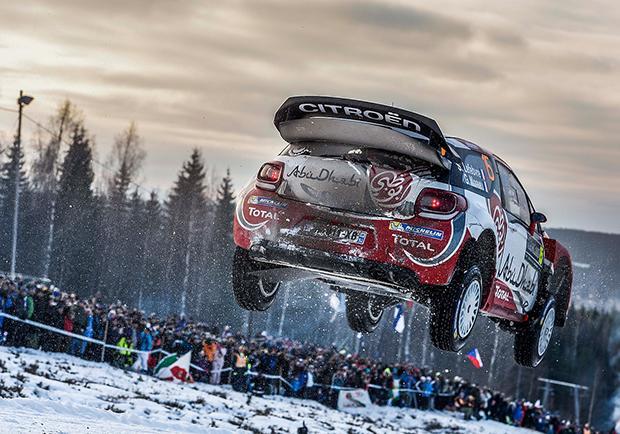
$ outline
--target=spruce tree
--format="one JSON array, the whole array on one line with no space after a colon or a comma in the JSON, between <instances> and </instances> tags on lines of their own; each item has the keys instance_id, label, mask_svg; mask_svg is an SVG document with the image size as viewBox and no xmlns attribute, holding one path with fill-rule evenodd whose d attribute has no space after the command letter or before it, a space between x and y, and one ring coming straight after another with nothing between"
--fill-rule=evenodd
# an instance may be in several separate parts
<instances>
[{"instance_id":1,"label":"spruce tree","mask_svg":"<svg viewBox=\"0 0 620 434\"><path fill-rule=\"evenodd\" d=\"M130 201L128 195L130 186L140 168L145 156L135 123L131 122L128 127L116 137L109 160L109 164L115 167L115 171L109 183L108 190L108 207L107 212L108 228L105 248L106 252L105 263L106 270L104 284L105 291L115 297L126 298L134 294L137 289L128 287L126 278L128 274L133 272L123 254L133 248L128 236L134 223L130 220Z\"/></svg>"},{"instance_id":2,"label":"spruce tree","mask_svg":"<svg viewBox=\"0 0 620 434\"><path fill-rule=\"evenodd\" d=\"M20 195L18 229L18 248L22 243L24 234L28 232L27 224L29 186L24 166L25 162L23 148L15 142L8 150L5 162L0 168L0 270L8 271L10 266L12 246L14 215L15 205L16 179L19 183ZM20 272L20 254L23 249L18 249L16 269Z\"/></svg>"},{"instance_id":3,"label":"spruce tree","mask_svg":"<svg viewBox=\"0 0 620 434\"><path fill-rule=\"evenodd\" d=\"M120 256L124 259L124 263L126 268L123 299L130 300L141 309L143 308L145 278L144 280L145 264L144 256L145 250L145 229L146 219L144 202L136 189L132 194L129 206L128 219L125 234L126 244L125 249Z\"/></svg>"},{"instance_id":4,"label":"spruce tree","mask_svg":"<svg viewBox=\"0 0 620 434\"><path fill-rule=\"evenodd\" d=\"M155 298L163 298L166 296L162 292L165 275L165 254L167 247L164 237L163 215L162 208L158 197L155 192L151 192L149 200L145 203L144 220L144 263L143 296L144 302L143 309L149 307L153 310Z\"/></svg>"},{"instance_id":5,"label":"spruce tree","mask_svg":"<svg viewBox=\"0 0 620 434\"><path fill-rule=\"evenodd\" d=\"M217 194L213 227L213 234L209 251L211 258L211 264L209 275L209 292L212 296L213 307L211 311L217 313L216 321L222 325L229 324L235 326L241 326L239 311L232 296L232 291L230 277L234 247L233 240L233 218L235 206L233 188L229 169L222 180Z\"/></svg>"},{"instance_id":6,"label":"spruce tree","mask_svg":"<svg viewBox=\"0 0 620 434\"><path fill-rule=\"evenodd\" d=\"M47 277L49 272L55 215L56 196L58 185L58 170L61 148L72 130L82 116L79 111L69 100L65 100L58 107L55 114L49 119L47 131L49 135L39 131L35 149L35 153L31 167L32 189L31 208L29 212L29 220L31 224L32 242L29 248L29 256L33 269L32 274Z\"/></svg>"},{"instance_id":7,"label":"spruce tree","mask_svg":"<svg viewBox=\"0 0 620 434\"><path fill-rule=\"evenodd\" d=\"M167 282L172 299L180 301L178 305L173 307L178 312L186 314L189 295L196 286L197 269L204 260L199 255L202 233L199 223L201 214L206 210L206 204L204 192L205 168L198 150L194 150L191 155L190 160L184 163L178 178L166 204L168 221L168 227L167 231L169 246L167 266Z\"/></svg>"},{"instance_id":8,"label":"spruce tree","mask_svg":"<svg viewBox=\"0 0 620 434\"><path fill-rule=\"evenodd\" d=\"M78 291L84 294L91 291L94 262L94 239L95 228L93 222L94 210L92 186L94 176L92 166L92 152L91 143L83 126L76 124L71 134L71 143L62 165L56 207L56 223L54 227L54 242L52 250L52 272L50 277L60 287L69 291Z\"/></svg>"}]
</instances>

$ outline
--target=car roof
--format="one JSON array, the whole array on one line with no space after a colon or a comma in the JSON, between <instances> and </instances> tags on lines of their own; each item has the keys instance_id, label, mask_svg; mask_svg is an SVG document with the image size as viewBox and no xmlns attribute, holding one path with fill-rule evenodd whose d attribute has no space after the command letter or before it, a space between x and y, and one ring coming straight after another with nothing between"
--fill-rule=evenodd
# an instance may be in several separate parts
<instances>
[{"instance_id":1,"label":"car roof","mask_svg":"<svg viewBox=\"0 0 620 434\"><path fill-rule=\"evenodd\" d=\"M509 165L501 158L495 154L480 146L468 140L457 137L453 137L449 136L451 137L446 137L446 142L455 148L466 149L472 150L481 153L491 156L496 160L500 162L507 167L512 171Z\"/></svg>"}]
</instances>

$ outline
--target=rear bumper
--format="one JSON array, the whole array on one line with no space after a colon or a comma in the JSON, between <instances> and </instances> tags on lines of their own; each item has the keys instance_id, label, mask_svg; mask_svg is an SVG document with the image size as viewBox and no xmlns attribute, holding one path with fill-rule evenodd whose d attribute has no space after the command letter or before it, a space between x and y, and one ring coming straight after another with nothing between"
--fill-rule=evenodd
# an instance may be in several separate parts
<instances>
[{"instance_id":1,"label":"rear bumper","mask_svg":"<svg viewBox=\"0 0 620 434\"><path fill-rule=\"evenodd\" d=\"M276 263L290 267L315 269L325 272L350 275L352 279L363 278L398 286L401 292L411 291L421 286L446 286L451 280L457 263L460 250L470 237L464 213L451 220L435 220L419 217L406 220L397 220L388 216L381 217L351 213L304 203L283 197L275 193L256 189L251 182L239 195L234 222L234 243L248 252L255 244L269 246L268 257L257 258L265 262ZM304 228L315 226L337 227L364 233L364 237L345 241L338 239L327 231L315 234L309 233Z\"/></svg>"},{"instance_id":2,"label":"rear bumper","mask_svg":"<svg viewBox=\"0 0 620 434\"><path fill-rule=\"evenodd\" d=\"M414 271L409 269L349 255L333 253L280 243L263 239L254 243L250 246L249 255L253 260L278 266L287 270L275 268L266 272L276 275L285 274L287 278L318 280L343 290L356 290L393 297L399 299L420 301L423 289Z\"/></svg>"}]
</instances>

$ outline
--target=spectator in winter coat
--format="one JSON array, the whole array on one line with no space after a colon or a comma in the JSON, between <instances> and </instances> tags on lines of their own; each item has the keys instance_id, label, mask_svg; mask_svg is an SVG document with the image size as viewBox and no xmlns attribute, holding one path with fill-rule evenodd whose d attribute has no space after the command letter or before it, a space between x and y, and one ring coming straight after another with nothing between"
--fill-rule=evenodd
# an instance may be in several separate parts
<instances>
[{"instance_id":1,"label":"spectator in winter coat","mask_svg":"<svg viewBox=\"0 0 620 434\"><path fill-rule=\"evenodd\" d=\"M13 298L10 296L7 283L3 282L2 286L0 289L0 312L8 313L12 310L13 302ZM5 341L5 335L8 335L6 328L8 328L9 320L6 320L4 316L0 316L0 345ZM5 323L7 326L5 329Z\"/></svg>"},{"instance_id":2,"label":"spectator in winter coat","mask_svg":"<svg viewBox=\"0 0 620 434\"><path fill-rule=\"evenodd\" d=\"M152 351L153 347L153 339L151 333L150 327L145 327L143 331L139 334L139 345L138 349L142 352L138 353L139 367L141 372L146 373L148 370L148 360L150 351Z\"/></svg>"},{"instance_id":3,"label":"spectator in winter coat","mask_svg":"<svg viewBox=\"0 0 620 434\"><path fill-rule=\"evenodd\" d=\"M83 303L78 303L74 307L73 333L80 335L83 335L87 325L87 318L86 313L83 306ZM82 344L86 342L78 338L72 338L71 341L70 354L77 356L82 356Z\"/></svg>"},{"instance_id":4,"label":"spectator in winter coat","mask_svg":"<svg viewBox=\"0 0 620 434\"><path fill-rule=\"evenodd\" d=\"M294 397L301 397L303 390L305 387L307 382L308 376L307 372L301 364L297 364L293 373L293 378L291 382L291 386L292 392Z\"/></svg>"},{"instance_id":5,"label":"spectator in winter coat","mask_svg":"<svg viewBox=\"0 0 620 434\"><path fill-rule=\"evenodd\" d=\"M244 391L245 387L246 380L245 376L247 363L247 358L245 354L244 346L240 346L233 354L234 363L233 368L232 385L234 390L239 391Z\"/></svg>"},{"instance_id":6,"label":"spectator in winter coat","mask_svg":"<svg viewBox=\"0 0 620 434\"><path fill-rule=\"evenodd\" d=\"M316 392L314 374L314 370L315 372L314 366L309 366L307 372L307 376L305 388L303 394L304 399L316 399Z\"/></svg>"},{"instance_id":7,"label":"spectator in winter coat","mask_svg":"<svg viewBox=\"0 0 620 434\"><path fill-rule=\"evenodd\" d=\"M513 424L516 426L522 426L522 422L524 417L524 413L522 403L518 400L514 405L512 416Z\"/></svg>"},{"instance_id":8,"label":"spectator in winter coat","mask_svg":"<svg viewBox=\"0 0 620 434\"><path fill-rule=\"evenodd\" d=\"M217 342L212 339L208 339L204 342L203 346L203 350L204 356L208 362L212 363L214 360L216 352L217 352L218 346Z\"/></svg>"},{"instance_id":9,"label":"spectator in winter coat","mask_svg":"<svg viewBox=\"0 0 620 434\"><path fill-rule=\"evenodd\" d=\"M221 378L221 370L223 369L224 363L225 358L227 351L226 347L219 345L214 356L211 373L211 379L210 377L211 384L220 384Z\"/></svg>"},{"instance_id":10,"label":"spectator in winter coat","mask_svg":"<svg viewBox=\"0 0 620 434\"><path fill-rule=\"evenodd\" d=\"M74 314L72 308L68 306L64 308L63 315L63 327L64 331L69 332L73 332L74 322ZM71 342L70 338L66 336L62 336L60 339L61 341L61 345L62 351L69 352L70 348L70 342Z\"/></svg>"},{"instance_id":11,"label":"spectator in winter coat","mask_svg":"<svg viewBox=\"0 0 620 434\"><path fill-rule=\"evenodd\" d=\"M15 299L13 305L14 315L23 320L27 320L31 319L34 309L34 303L32 297L27 292L23 285L19 290L19 294ZM27 342L27 337L29 336L30 328L27 324L15 321L12 341L14 346L26 346Z\"/></svg>"},{"instance_id":12,"label":"spectator in winter coat","mask_svg":"<svg viewBox=\"0 0 620 434\"><path fill-rule=\"evenodd\" d=\"M86 320L84 329L83 336L90 338L92 338L94 334L94 321L93 314L90 308L84 308L84 312ZM79 348L79 356L84 357L86 350L89 345L87 341L83 340Z\"/></svg>"}]
</instances>

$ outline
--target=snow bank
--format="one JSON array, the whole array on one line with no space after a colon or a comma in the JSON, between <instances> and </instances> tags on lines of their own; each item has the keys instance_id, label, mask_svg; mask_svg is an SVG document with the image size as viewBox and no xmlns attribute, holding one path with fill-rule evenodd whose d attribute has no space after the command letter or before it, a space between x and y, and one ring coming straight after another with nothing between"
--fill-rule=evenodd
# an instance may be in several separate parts
<instances>
[{"instance_id":1,"label":"snow bank","mask_svg":"<svg viewBox=\"0 0 620 434\"><path fill-rule=\"evenodd\" d=\"M0 432L21 433L51 432L78 433L88 432L107 433L169 432L186 433L273 432L296 432L304 421L310 432L359 432L382 433L422 432L445 433L492 433L525 434L532 431L511 427L494 422L465 422L459 414L378 407L356 413L345 413L327 408L316 402L278 397L253 398L248 405L247 396L226 388L201 384L173 384L150 377L120 370L103 364L89 362L63 354L49 354L33 350L0 347Z\"/></svg>"}]
</instances>

